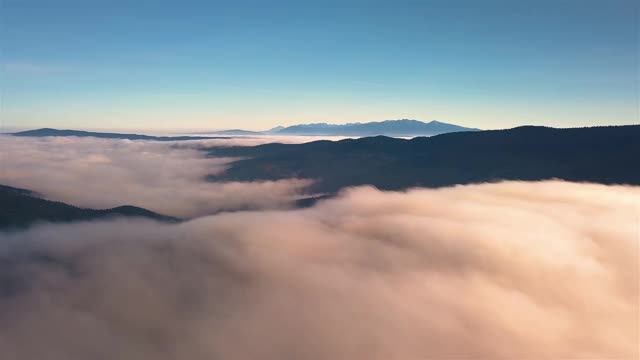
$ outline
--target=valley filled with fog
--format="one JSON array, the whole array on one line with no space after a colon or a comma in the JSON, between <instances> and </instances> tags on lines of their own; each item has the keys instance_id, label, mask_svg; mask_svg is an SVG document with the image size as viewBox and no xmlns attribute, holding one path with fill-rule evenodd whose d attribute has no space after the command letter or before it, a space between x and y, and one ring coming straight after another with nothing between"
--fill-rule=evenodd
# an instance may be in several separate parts
<instances>
[{"instance_id":1,"label":"valley filled with fog","mask_svg":"<svg viewBox=\"0 0 640 360\"><path fill-rule=\"evenodd\" d=\"M213 158L196 149L203 146L239 144L243 139L213 140L190 142L164 142L100 139L89 137L60 137L26 138L4 136L0 144L3 170L0 174L0 184L29 189L39 193L48 199L72 204L80 207L105 208L123 205L133 205L180 218L189 218L213 213L223 210L282 207L296 198L309 181L302 179L292 179L276 181L214 183L205 181L206 176L223 172L232 158ZM246 143L251 144L261 140L248 139Z\"/></svg>"},{"instance_id":2,"label":"valley filled with fog","mask_svg":"<svg viewBox=\"0 0 640 360\"><path fill-rule=\"evenodd\" d=\"M640 31L640 0L561 1L395 0L263 1L0 0L0 360L640 360Z\"/></svg>"},{"instance_id":3,"label":"valley filled with fog","mask_svg":"<svg viewBox=\"0 0 640 360\"><path fill-rule=\"evenodd\" d=\"M554 180L536 181L497 181L435 188L415 187L387 192L368 185L345 187L305 209L296 205L297 200L326 194L309 191L319 179L301 177L248 181L221 180L228 169L244 157L216 156L213 147L251 146L274 141L270 138L253 137L180 142L162 142L72 137L23 138L2 135L0 184L34 191L38 197L83 208L100 209L131 205L180 219L175 223L140 217L118 217L72 222L37 222L27 228L0 231L0 347L3 359L297 359L637 359L639 282L638 257L640 187ZM304 142L307 138L289 138L284 143Z\"/></svg>"}]
</instances>

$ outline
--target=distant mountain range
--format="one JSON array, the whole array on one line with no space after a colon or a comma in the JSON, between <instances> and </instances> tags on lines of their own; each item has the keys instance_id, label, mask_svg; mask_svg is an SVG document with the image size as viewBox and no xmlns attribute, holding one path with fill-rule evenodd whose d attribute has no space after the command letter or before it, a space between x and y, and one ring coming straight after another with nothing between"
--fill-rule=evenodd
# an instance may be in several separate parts
<instances>
[{"instance_id":1,"label":"distant mountain range","mask_svg":"<svg viewBox=\"0 0 640 360\"><path fill-rule=\"evenodd\" d=\"M429 136L446 133L465 131L477 131L480 129L462 127L457 125L434 121L426 123L416 120L401 119L403 120L390 120L378 122L359 123L337 124L318 123L310 124L302 124L285 127L280 126L263 132L251 131L237 129L214 132L217 134L230 135L298 135L321 136L374 136L378 135L393 136Z\"/></svg>"},{"instance_id":2,"label":"distant mountain range","mask_svg":"<svg viewBox=\"0 0 640 360\"><path fill-rule=\"evenodd\" d=\"M80 137L90 137L114 139L142 140L165 141L178 141L195 140L218 139L224 139L228 137L192 136L155 136L135 134L111 133L93 132L74 130L63 130L48 128L40 128L42 129L31 130L14 133L10 135L25 137L45 137L52 136L67 137L71 136Z\"/></svg>"},{"instance_id":3,"label":"distant mountain range","mask_svg":"<svg viewBox=\"0 0 640 360\"><path fill-rule=\"evenodd\" d=\"M156 136L137 134L96 132L73 130L64 130L49 128L44 128L13 133L9 135L24 137L47 137L51 136L66 137L91 137L113 139L168 141L204 140L209 139L225 139L231 136L287 135L330 136L373 136L380 135L405 137L422 136L429 136L446 133L465 131L479 131L479 129L470 128L434 121L427 123L415 120L390 120L378 122L338 124L317 123L313 124L302 124L285 127L279 126L266 131L253 131L237 129L218 131L212 134L225 136ZM197 134L210 134L213 132L202 132Z\"/></svg>"},{"instance_id":4,"label":"distant mountain range","mask_svg":"<svg viewBox=\"0 0 640 360\"><path fill-rule=\"evenodd\" d=\"M37 222L65 222L102 219L116 217L142 217L162 221L175 222L180 219L163 215L141 208L133 206L123 206L101 210L81 208L60 202L51 201L40 198L37 193L30 190L0 185L0 230L21 229Z\"/></svg>"},{"instance_id":5,"label":"distant mountain range","mask_svg":"<svg viewBox=\"0 0 640 360\"><path fill-rule=\"evenodd\" d=\"M640 154L640 125L560 129L544 127L526 126L504 130L456 132L428 137L416 137L410 140L379 136L333 141L323 140L300 144L287 144L273 143L255 146L212 147L203 150L214 156L238 157L223 174L208 177L212 181L247 181L304 178L316 181L307 191L311 194L325 194L298 200L295 205L299 207L312 206L315 201L329 197L348 186L371 185L387 190L400 190L412 187L436 187L506 180L535 180L558 179L581 182L640 185L640 168L637 164ZM117 216L137 216L166 221L179 220L134 206L123 206L105 210L85 209L62 203L43 199L31 191L0 185L0 229L23 228L38 221L61 222L107 218Z\"/></svg>"},{"instance_id":6,"label":"distant mountain range","mask_svg":"<svg viewBox=\"0 0 640 360\"><path fill-rule=\"evenodd\" d=\"M249 147L217 147L207 149L212 155L245 158L234 162L223 174L209 177L216 181L241 181L272 180L296 177L316 180L310 192L333 193L347 186L370 184L382 189L397 190L420 186L436 187L503 180L540 180L557 178L572 181L611 184L627 184L640 185L640 166L636 165L640 157L640 125L561 129L531 126L502 130L449 133L430 137L418 137L408 140L381 136L335 141L317 141L301 144L268 144ZM308 206L307 201L299 205Z\"/></svg>"}]
</instances>

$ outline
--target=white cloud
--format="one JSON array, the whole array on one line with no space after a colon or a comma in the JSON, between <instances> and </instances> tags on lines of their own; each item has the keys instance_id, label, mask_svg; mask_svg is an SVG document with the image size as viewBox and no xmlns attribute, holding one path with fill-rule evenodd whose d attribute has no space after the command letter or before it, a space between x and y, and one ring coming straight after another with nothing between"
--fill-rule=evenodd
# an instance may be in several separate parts
<instances>
[{"instance_id":1,"label":"white cloud","mask_svg":"<svg viewBox=\"0 0 640 360\"><path fill-rule=\"evenodd\" d=\"M302 179L289 179L277 181L216 183L205 181L205 175L223 172L232 158L207 158L204 153L189 147L197 146L195 141L190 144L89 138L64 137L31 138L8 136L0 136L0 183L37 191L49 199L60 201L83 207L107 208L128 204L142 207L165 214L181 217L191 217L214 213L223 210L287 207L310 182ZM228 144L227 140L203 142L203 144Z\"/></svg>"},{"instance_id":2,"label":"white cloud","mask_svg":"<svg viewBox=\"0 0 640 360\"><path fill-rule=\"evenodd\" d=\"M304 210L225 213L175 225L130 220L40 226L21 233L0 235L0 344L4 359L192 359L462 359L485 360L516 359L638 359L639 280L638 275L640 188L552 182L516 182L464 186L435 190L417 189L406 192L383 192L367 187L350 189L337 198Z\"/></svg>"}]
</instances>

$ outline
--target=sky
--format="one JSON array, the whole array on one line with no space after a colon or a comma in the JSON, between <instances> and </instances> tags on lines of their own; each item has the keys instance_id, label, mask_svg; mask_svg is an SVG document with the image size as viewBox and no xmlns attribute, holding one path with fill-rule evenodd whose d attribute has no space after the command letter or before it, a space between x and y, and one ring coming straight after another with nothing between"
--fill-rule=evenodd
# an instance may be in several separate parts
<instances>
[{"instance_id":1,"label":"sky","mask_svg":"<svg viewBox=\"0 0 640 360\"><path fill-rule=\"evenodd\" d=\"M45 127L96 129L201 130L237 128L261 130L280 125L316 122L343 123L407 118L428 121L435 120L484 129L506 128L527 124L566 127L639 123L639 42L640 2L633 0L566 0L544 1L521 0L377 1L239 1L3 0L0 4L0 125L3 129Z\"/></svg>"}]
</instances>

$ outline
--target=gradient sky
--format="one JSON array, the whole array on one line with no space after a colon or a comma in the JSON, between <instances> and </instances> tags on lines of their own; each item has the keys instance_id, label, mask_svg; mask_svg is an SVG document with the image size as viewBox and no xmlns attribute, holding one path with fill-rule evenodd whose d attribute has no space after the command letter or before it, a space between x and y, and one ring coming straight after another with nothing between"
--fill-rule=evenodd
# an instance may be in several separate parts
<instances>
[{"instance_id":1,"label":"gradient sky","mask_svg":"<svg viewBox=\"0 0 640 360\"><path fill-rule=\"evenodd\" d=\"M639 123L639 2L635 0L565 0L543 1L518 0L378 1L190 1L2 0L1 5L0 57L1 127L56 127L98 129L214 129L231 128L264 129L279 125L313 122L337 123L406 118L441 121L488 129L534 124L562 127Z\"/></svg>"}]
</instances>

